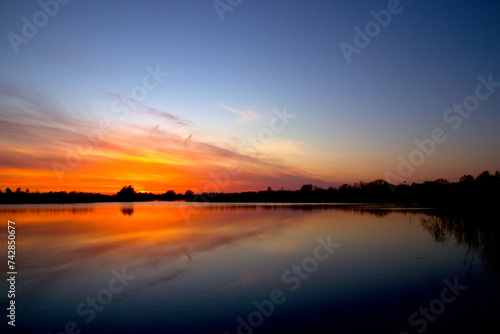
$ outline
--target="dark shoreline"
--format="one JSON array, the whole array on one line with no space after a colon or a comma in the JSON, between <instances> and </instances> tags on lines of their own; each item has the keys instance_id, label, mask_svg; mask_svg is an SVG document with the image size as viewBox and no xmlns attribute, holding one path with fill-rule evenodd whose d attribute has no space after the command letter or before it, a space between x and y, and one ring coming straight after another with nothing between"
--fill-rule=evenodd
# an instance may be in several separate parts
<instances>
[{"instance_id":1,"label":"dark shoreline","mask_svg":"<svg viewBox=\"0 0 500 334\"><path fill-rule=\"evenodd\" d=\"M310 184L302 186L301 190L273 190L269 187L267 191L253 191L234 193L213 192L193 193L190 189L183 194L178 194L171 190L162 194L144 193L137 193L132 186L124 186L118 193L111 195L106 195L98 193L73 192L50 192L44 193L23 191L19 188L14 192L8 188L4 192L0 190L0 204L44 204L87 203L170 201L178 201L208 203L342 203L387 203L411 206L455 209L496 207L500 199L500 172L498 171L493 175L486 171L475 178L470 175L464 175L459 182L451 183L443 179L421 183L393 185L381 179L370 182L361 182L353 184L345 184L337 188L322 189Z\"/></svg>"}]
</instances>

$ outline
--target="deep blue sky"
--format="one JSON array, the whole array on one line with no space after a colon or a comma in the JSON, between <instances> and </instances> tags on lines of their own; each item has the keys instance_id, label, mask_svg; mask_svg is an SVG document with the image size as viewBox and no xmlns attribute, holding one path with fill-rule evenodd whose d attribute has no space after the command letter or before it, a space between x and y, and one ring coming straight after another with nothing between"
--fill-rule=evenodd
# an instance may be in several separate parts
<instances>
[{"instance_id":1,"label":"deep blue sky","mask_svg":"<svg viewBox=\"0 0 500 334\"><path fill-rule=\"evenodd\" d=\"M23 181L20 171L29 171L41 176L44 171L52 171L51 160L64 160L65 147L73 144L102 117L111 117L122 131L120 136L115 133L104 139L108 145L94 149L102 156L114 148L123 155L115 158L123 162L140 160L141 150L159 150L147 142L148 130L157 126L167 138L190 138L197 146L182 159L181 147L165 148L163 154L177 153L169 164L190 165L210 145L210 158L197 162L212 166L201 172L186 172L186 183L198 184L210 168L219 168L226 158L239 161L245 171L234 179L234 189L252 188L251 184L292 187L308 180L323 185L382 178L387 170L397 174L399 154L406 158L416 147L413 140L429 138L433 128L443 128L449 138L405 179L413 181L443 177L455 180L463 174L475 174L487 169L493 171L500 166L499 123L500 87L455 131L443 119L444 111L474 93L480 75L500 82L500 3L496 1L400 1L402 9L359 54L353 54L351 63L347 62L339 46L342 41L353 45L354 27L362 28L373 19L369 11L387 9L387 1L243 1L221 21L211 1L73 1L59 7L59 12L15 53L8 37L9 32L22 35L23 17L31 18L41 9L37 1L2 1L0 7L0 81L0 112L2 153L6 158L0 183L21 182L34 187L50 186L39 181ZM126 119L118 120L110 110L113 97L129 94L147 73L146 68L158 66L170 74ZM250 160L243 156L229 156L243 142L269 125L273 108L295 114L295 118ZM30 96L45 101L47 108L30 108ZM123 137L130 137L138 147L124 152ZM90 155L82 158L93 166L106 163ZM72 170L71 175L85 174L83 163ZM143 111L148 107L169 116L161 117ZM56 129L71 128L70 136ZM26 121L36 112L36 122Z\"/></svg>"}]
</instances>

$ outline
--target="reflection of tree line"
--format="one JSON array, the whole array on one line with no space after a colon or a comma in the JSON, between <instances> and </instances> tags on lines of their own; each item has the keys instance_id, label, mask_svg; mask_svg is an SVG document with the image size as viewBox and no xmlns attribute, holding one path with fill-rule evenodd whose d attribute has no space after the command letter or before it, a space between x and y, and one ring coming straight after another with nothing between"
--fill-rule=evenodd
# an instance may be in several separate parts
<instances>
[{"instance_id":1,"label":"reflection of tree line","mask_svg":"<svg viewBox=\"0 0 500 334\"><path fill-rule=\"evenodd\" d=\"M71 213L75 215L80 214L85 214L92 213L94 209L93 207L84 207L80 208L70 207L65 208L61 207L57 208L58 207L52 207L50 208L4 208L0 209L0 214L11 214L15 215L16 214L54 214L67 213Z\"/></svg>"},{"instance_id":2,"label":"reflection of tree line","mask_svg":"<svg viewBox=\"0 0 500 334\"><path fill-rule=\"evenodd\" d=\"M317 211L338 210L346 212L358 213L362 214L366 213L377 216L384 217L392 212L407 213L424 212L417 207L413 207L405 205L383 204L327 204L329 203L321 204L274 204L270 203L266 204L250 204L235 203L231 204L227 203L213 203L209 205L199 205L196 209L215 212L234 211L253 211L257 210L274 211ZM44 214L48 213L53 214L65 213L84 214L92 213L95 207L84 207L80 208L70 207L40 207L38 208L6 208L0 209L0 214L28 214L33 213L40 214ZM120 211L123 215L132 216L135 210L133 205L127 206L120 206Z\"/></svg>"},{"instance_id":3,"label":"reflection of tree line","mask_svg":"<svg viewBox=\"0 0 500 334\"><path fill-rule=\"evenodd\" d=\"M458 244L466 247L467 253L464 263L465 267L471 265L473 260L477 254L480 258L483 266L487 271L491 271L496 274L500 274L500 228L496 221L492 221L492 217L497 216L492 212L484 213L465 213L460 215L454 214L446 214L432 215L422 218L422 225L433 237L436 242L445 242L453 239Z\"/></svg>"},{"instance_id":4,"label":"reflection of tree line","mask_svg":"<svg viewBox=\"0 0 500 334\"><path fill-rule=\"evenodd\" d=\"M390 214L391 212L406 213L415 213L415 211L424 212L417 207L412 207L407 205L383 204L339 204L328 203L322 204L297 204L291 203L287 204L279 203L254 204L250 203L246 204L240 203L212 203L207 205L198 205L196 209L216 212L233 211L253 211L257 210L274 211L279 211L283 210L290 211L315 211L340 210L346 212L358 213L362 214L366 213L381 217Z\"/></svg>"},{"instance_id":5,"label":"reflection of tree line","mask_svg":"<svg viewBox=\"0 0 500 334\"><path fill-rule=\"evenodd\" d=\"M131 216L134 212L134 207L132 206L128 207L121 207L120 209L123 215L126 215Z\"/></svg>"},{"instance_id":6,"label":"reflection of tree line","mask_svg":"<svg viewBox=\"0 0 500 334\"><path fill-rule=\"evenodd\" d=\"M45 214L52 214L71 213L75 215L82 214L88 214L94 211L94 207L84 207L80 208L72 207L45 208L6 208L0 209L0 214L8 215L29 214L38 214L36 215ZM134 206L129 206L127 207L120 207L120 210L124 216L125 215L131 216L134 212Z\"/></svg>"}]
</instances>

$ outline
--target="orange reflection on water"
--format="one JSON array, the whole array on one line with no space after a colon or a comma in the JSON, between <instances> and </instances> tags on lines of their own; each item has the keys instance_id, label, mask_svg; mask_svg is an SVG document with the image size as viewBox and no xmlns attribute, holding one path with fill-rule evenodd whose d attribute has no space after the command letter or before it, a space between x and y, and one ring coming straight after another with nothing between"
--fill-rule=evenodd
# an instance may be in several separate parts
<instances>
[{"instance_id":1,"label":"orange reflection on water","mask_svg":"<svg viewBox=\"0 0 500 334\"><path fill-rule=\"evenodd\" d=\"M228 245L227 251L232 251L230 246L239 242L239 250L250 249L267 254L282 254L307 251L310 244L327 231L338 241L350 239L368 247L385 239L395 239L397 234L404 242L406 227L396 222L401 219L397 214L394 221L368 215L363 219L343 209L323 208L318 207L300 208L258 205L221 205L195 206L185 203L121 203L100 204L20 206L16 208L0 209L0 218L16 220L18 232L18 246L22 250L22 260L27 267L58 265L74 261L91 261L100 264L125 260L138 266L164 263L177 259L192 259L194 254L199 254Z\"/></svg>"},{"instance_id":2,"label":"orange reflection on water","mask_svg":"<svg viewBox=\"0 0 500 334\"><path fill-rule=\"evenodd\" d=\"M149 266L182 258L192 259L192 254L200 253L243 240L253 243L272 239L284 229L299 222L295 212L279 213L280 218L266 210L245 209L239 210L223 207L205 207L193 208L188 205L165 205L161 203L143 203L134 205L126 204L121 205L114 203L70 206L52 205L0 209L1 220L12 219L17 223L17 244L20 251L19 261L26 269L37 268L63 267L67 264L77 261L91 261L98 266L104 263L126 261L138 266ZM289 248L291 240L285 242ZM189 221L184 220L189 215Z\"/></svg>"}]
</instances>

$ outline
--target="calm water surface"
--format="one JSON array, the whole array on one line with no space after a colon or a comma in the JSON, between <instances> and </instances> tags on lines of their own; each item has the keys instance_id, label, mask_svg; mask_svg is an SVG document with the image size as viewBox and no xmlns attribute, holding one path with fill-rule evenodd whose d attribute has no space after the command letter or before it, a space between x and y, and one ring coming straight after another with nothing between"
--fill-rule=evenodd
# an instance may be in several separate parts
<instances>
[{"instance_id":1,"label":"calm water surface","mask_svg":"<svg viewBox=\"0 0 500 334\"><path fill-rule=\"evenodd\" d=\"M16 328L6 326L7 291L4 278L1 286L2 328L13 333L326 333L428 333L487 332L489 328L499 328L498 227L494 230L474 228L468 221L431 214L427 211L378 208L364 206L270 205L199 204L156 203L0 206L2 248L6 262L7 219L16 221Z\"/></svg>"}]
</instances>

